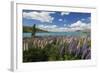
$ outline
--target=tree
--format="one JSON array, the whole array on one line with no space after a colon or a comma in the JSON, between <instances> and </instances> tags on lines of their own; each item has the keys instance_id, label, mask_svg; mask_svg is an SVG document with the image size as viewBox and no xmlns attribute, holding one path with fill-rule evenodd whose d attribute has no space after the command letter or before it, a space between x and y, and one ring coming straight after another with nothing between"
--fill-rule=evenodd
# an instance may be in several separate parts
<instances>
[{"instance_id":1,"label":"tree","mask_svg":"<svg viewBox=\"0 0 100 73\"><path fill-rule=\"evenodd\" d=\"M36 31L36 24L34 24L32 28L32 35L34 38Z\"/></svg>"}]
</instances>

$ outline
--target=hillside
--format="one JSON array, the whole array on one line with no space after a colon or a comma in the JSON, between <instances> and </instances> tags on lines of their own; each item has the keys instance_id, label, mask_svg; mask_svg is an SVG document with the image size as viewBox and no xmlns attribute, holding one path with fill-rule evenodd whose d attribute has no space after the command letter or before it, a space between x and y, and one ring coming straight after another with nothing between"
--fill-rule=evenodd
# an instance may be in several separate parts
<instances>
[{"instance_id":1,"label":"hillside","mask_svg":"<svg viewBox=\"0 0 100 73\"><path fill-rule=\"evenodd\" d=\"M23 32L32 32L32 27L27 26L23 26ZM38 28L36 28L36 32L49 32Z\"/></svg>"}]
</instances>

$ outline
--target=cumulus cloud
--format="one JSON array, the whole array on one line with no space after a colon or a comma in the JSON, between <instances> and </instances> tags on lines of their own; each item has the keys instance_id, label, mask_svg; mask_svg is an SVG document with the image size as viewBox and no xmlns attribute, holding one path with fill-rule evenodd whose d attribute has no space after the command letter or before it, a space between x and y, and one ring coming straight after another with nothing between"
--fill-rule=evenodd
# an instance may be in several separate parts
<instances>
[{"instance_id":1,"label":"cumulus cloud","mask_svg":"<svg viewBox=\"0 0 100 73\"><path fill-rule=\"evenodd\" d=\"M64 24L64 26L67 26L67 24Z\"/></svg>"},{"instance_id":2,"label":"cumulus cloud","mask_svg":"<svg viewBox=\"0 0 100 73\"><path fill-rule=\"evenodd\" d=\"M63 19L58 19L58 21L63 21Z\"/></svg>"},{"instance_id":3,"label":"cumulus cloud","mask_svg":"<svg viewBox=\"0 0 100 73\"><path fill-rule=\"evenodd\" d=\"M91 17L86 17L88 18L83 19L85 18L81 19L82 22L85 22L90 23L91 21Z\"/></svg>"},{"instance_id":4,"label":"cumulus cloud","mask_svg":"<svg viewBox=\"0 0 100 73\"><path fill-rule=\"evenodd\" d=\"M51 30L57 28L57 25L51 25L43 24L39 24L41 25L36 26L41 29L50 31Z\"/></svg>"},{"instance_id":5,"label":"cumulus cloud","mask_svg":"<svg viewBox=\"0 0 100 73\"><path fill-rule=\"evenodd\" d=\"M85 21L87 19L82 18L84 19L81 19L81 21Z\"/></svg>"},{"instance_id":6,"label":"cumulus cloud","mask_svg":"<svg viewBox=\"0 0 100 73\"><path fill-rule=\"evenodd\" d=\"M61 12L62 17L64 15L69 15L71 13L69 12Z\"/></svg>"},{"instance_id":7,"label":"cumulus cloud","mask_svg":"<svg viewBox=\"0 0 100 73\"><path fill-rule=\"evenodd\" d=\"M86 28L91 25L89 24L91 23L83 23L83 22L79 20L78 22L77 20L77 22L70 25L70 27L75 27L73 28L78 27Z\"/></svg>"},{"instance_id":8,"label":"cumulus cloud","mask_svg":"<svg viewBox=\"0 0 100 73\"><path fill-rule=\"evenodd\" d=\"M51 25L47 24L49 25L45 24L42 24L38 25L38 28L49 31L54 32L65 32L72 31L81 30L90 29L90 23L83 23L82 21L78 20L78 21L68 26L67 27L67 23L66 25L65 23L63 27L60 27L56 25L52 24L53 25L49 24Z\"/></svg>"},{"instance_id":9,"label":"cumulus cloud","mask_svg":"<svg viewBox=\"0 0 100 73\"><path fill-rule=\"evenodd\" d=\"M83 22L79 20L78 22L77 20L77 22L70 25L70 28L73 30L81 30L90 29L90 23L83 23Z\"/></svg>"},{"instance_id":10,"label":"cumulus cloud","mask_svg":"<svg viewBox=\"0 0 100 73\"><path fill-rule=\"evenodd\" d=\"M23 17L29 19L33 19L38 20L42 22L48 22L52 23L52 22L54 19L50 14L56 13L54 12L43 12L45 11L39 12L34 11L32 12L23 12Z\"/></svg>"},{"instance_id":11,"label":"cumulus cloud","mask_svg":"<svg viewBox=\"0 0 100 73\"><path fill-rule=\"evenodd\" d=\"M82 21L78 20L78 21L72 24L67 27L65 23L64 26L65 27L58 27L51 30L49 31L53 31L64 32L73 31L80 30L84 30L89 29L90 31L91 27L90 23L83 23Z\"/></svg>"}]
</instances>

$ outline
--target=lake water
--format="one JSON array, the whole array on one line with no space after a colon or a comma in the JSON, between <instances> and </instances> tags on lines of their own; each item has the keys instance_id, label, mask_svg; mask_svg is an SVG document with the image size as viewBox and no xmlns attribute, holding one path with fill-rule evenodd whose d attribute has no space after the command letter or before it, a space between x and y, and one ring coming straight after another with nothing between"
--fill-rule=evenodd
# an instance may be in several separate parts
<instances>
[{"instance_id":1,"label":"lake water","mask_svg":"<svg viewBox=\"0 0 100 73\"><path fill-rule=\"evenodd\" d=\"M88 35L82 32L39 32L35 34L37 35L35 36L43 36L41 37L46 36L84 36ZM31 37L31 34L33 33L23 33L23 37Z\"/></svg>"}]
</instances>

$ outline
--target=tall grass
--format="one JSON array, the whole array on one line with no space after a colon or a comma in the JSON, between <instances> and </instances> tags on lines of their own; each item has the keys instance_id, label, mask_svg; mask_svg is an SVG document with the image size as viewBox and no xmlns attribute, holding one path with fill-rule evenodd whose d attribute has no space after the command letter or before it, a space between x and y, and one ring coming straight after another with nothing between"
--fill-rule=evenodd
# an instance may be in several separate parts
<instances>
[{"instance_id":1,"label":"tall grass","mask_svg":"<svg viewBox=\"0 0 100 73\"><path fill-rule=\"evenodd\" d=\"M36 38L34 37L33 39L32 37L28 43L28 48L29 46L28 50L23 50L23 62L32 62L47 61L59 61L63 60L61 61L68 60L78 60L91 59L91 42L90 37L46 37Z\"/></svg>"}]
</instances>

